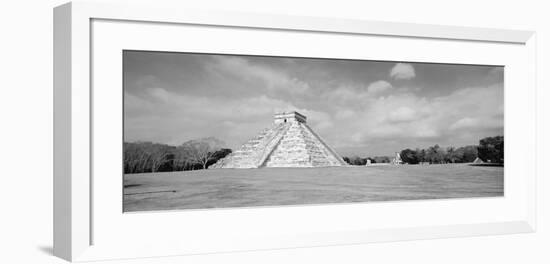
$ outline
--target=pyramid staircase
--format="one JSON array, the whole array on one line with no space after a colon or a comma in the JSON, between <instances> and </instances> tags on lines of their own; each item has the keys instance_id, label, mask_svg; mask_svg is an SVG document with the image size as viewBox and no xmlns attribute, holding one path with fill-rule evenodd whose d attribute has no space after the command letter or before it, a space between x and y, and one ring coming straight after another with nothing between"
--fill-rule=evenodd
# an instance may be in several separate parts
<instances>
[{"instance_id":1,"label":"pyramid staircase","mask_svg":"<svg viewBox=\"0 0 550 264\"><path fill-rule=\"evenodd\" d=\"M282 124L279 124L263 130L255 137L244 144L236 151L209 167L212 168L256 168L260 166L257 164L262 164L268 155L269 150L273 148L273 145L277 144L285 133L288 127Z\"/></svg>"}]
</instances>

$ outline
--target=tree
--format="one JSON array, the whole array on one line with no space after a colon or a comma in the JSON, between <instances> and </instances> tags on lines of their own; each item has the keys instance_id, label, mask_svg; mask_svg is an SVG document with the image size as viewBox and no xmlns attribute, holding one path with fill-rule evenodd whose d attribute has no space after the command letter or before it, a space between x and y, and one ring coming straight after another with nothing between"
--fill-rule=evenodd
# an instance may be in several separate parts
<instances>
[{"instance_id":1,"label":"tree","mask_svg":"<svg viewBox=\"0 0 550 264\"><path fill-rule=\"evenodd\" d=\"M141 143L127 143L125 142L123 146L124 148L123 159L124 157L124 173L139 173L144 172L147 164L148 157L146 153L141 146Z\"/></svg>"},{"instance_id":2,"label":"tree","mask_svg":"<svg viewBox=\"0 0 550 264\"><path fill-rule=\"evenodd\" d=\"M476 159L478 155L477 146L463 146L465 147L456 148L458 149L454 150L453 155L456 159L455 162L467 163L472 162Z\"/></svg>"},{"instance_id":3,"label":"tree","mask_svg":"<svg viewBox=\"0 0 550 264\"><path fill-rule=\"evenodd\" d=\"M350 158L350 162L352 165L356 165L361 166L366 164L366 159L363 159L358 156L354 156Z\"/></svg>"},{"instance_id":4,"label":"tree","mask_svg":"<svg viewBox=\"0 0 550 264\"><path fill-rule=\"evenodd\" d=\"M472 146L467 146L463 147L464 154L463 155L462 162L473 162L478 156L478 150L477 146L474 146L470 145Z\"/></svg>"},{"instance_id":5,"label":"tree","mask_svg":"<svg viewBox=\"0 0 550 264\"><path fill-rule=\"evenodd\" d=\"M416 159L420 162L418 163L422 162L426 162L426 152L423 148L422 150L416 149Z\"/></svg>"},{"instance_id":6,"label":"tree","mask_svg":"<svg viewBox=\"0 0 550 264\"><path fill-rule=\"evenodd\" d=\"M391 162L391 158L387 156L376 156L372 159L376 162L374 163L389 163Z\"/></svg>"},{"instance_id":7,"label":"tree","mask_svg":"<svg viewBox=\"0 0 550 264\"><path fill-rule=\"evenodd\" d=\"M226 157L228 155L232 153L232 150L228 148L222 148L214 153L212 158L208 164L206 165L209 166L215 163L219 160Z\"/></svg>"},{"instance_id":8,"label":"tree","mask_svg":"<svg viewBox=\"0 0 550 264\"><path fill-rule=\"evenodd\" d=\"M445 156L445 152L437 143L436 145L429 147L425 155L426 160L430 162L431 164L438 163L443 163L444 161Z\"/></svg>"},{"instance_id":9,"label":"tree","mask_svg":"<svg viewBox=\"0 0 550 264\"><path fill-rule=\"evenodd\" d=\"M212 160L216 152L221 149L224 143L218 139L212 137L203 138L194 140L187 141L181 145L181 146L190 161L201 164L204 170L205 168L206 170L208 162Z\"/></svg>"},{"instance_id":10,"label":"tree","mask_svg":"<svg viewBox=\"0 0 550 264\"><path fill-rule=\"evenodd\" d=\"M343 157L343 160L349 164L351 165L362 166L366 165L367 161L367 158L362 158L358 156L353 156L351 157Z\"/></svg>"},{"instance_id":11,"label":"tree","mask_svg":"<svg viewBox=\"0 0 550 264\"><path fill-rule=\"evenodd\" d=\"M343 160L347 163L351 165L352 165L351 161L349 157L343 157Z\"/></svg>"},{"instance_id":12,"label":"tree","mask_svg":"<svg viewBox=\"0 0 550 264\"><path fill-rule=\"evenodd\" d=\"M174 147L163 144L159 144L150 142L137 142L129 143L125 142L123 146L124 150L123 156L124 160L124 173L131 173L156 172L163 166L169 166L168 162L170 162L170 149Z\"/></svg>"},{"instance_id":13,"label":"tree","mask_svg":"<svg viewBox=\"0 0 550 264\"><path fill-rule=\"evenodd\" d=\"M146 147L145 150L147 153L149 157L151 172L155 172L159 171L159 168L167 162L169 153L167 145L158 144L150 143L146 143Z\"/></svg>"},{"instance_id":14,"label":"tree","mask_svg":"<svg viewBox=\"0 0 550 264\"><path fill-rule=\"evenodd\" d=\"M444 157L445 162L450 163L454 163L461 162L462 157L460 153L457 150L457 149L451 146L449 147L447 147L445 154L445 159Z\"/></svg>"},{"instance_id":15,"label":"tree","mask_svg":"<svg viewBox=\"0 0 550 264\"><path fill-rule=\"evenodd\" d=\"M148 142L137 142L124 142L123 149L124 173L139 173L165 171L179 171L193 169L201 167L204 168L231 153L231 149L221 149L213 152L213 156L209 160L206 165L191 156L193 152L190 148L190 144L182 145L178 147L163 144ZM218 144L221 141L214 139L210 141L210 146ZM212 142L217 143L212 145Z\"/></svg>"},{"instance_id":16,"label":"tree","mask_svg":"<svg viewBox=\"0 0 550 264\"><path fill-rule=\"evenodd\" d=\"M414 150L408 149L404 149L406 150L402 150L400 153L401 158L404 163L413 164L418 164L419 162L417 152Z\"/></svg>"},{"instance_id":17,"label":"tree","mask_svg":"<svg viewBox=\"0 0 550 264\"><path fill-rule=\"evenodd\" d=\"M189 153L186 149L186 148L182 146L177 146L174 150L173 170L179 171L180 170L188 170L188 169L192 164L191 158Z\"/></svg>"},{"instance_id":18,"label":"tree","mask_svg":"<svg viewBox=\"0 0 550 264\"><path fill-rule=\"evenodd\" d=\"M484 138L479 141L478 152L478 156L483 160L488 162L504 164L504 136L497 136L495 137L488 137Z\"/></svg>"}]
</instances>

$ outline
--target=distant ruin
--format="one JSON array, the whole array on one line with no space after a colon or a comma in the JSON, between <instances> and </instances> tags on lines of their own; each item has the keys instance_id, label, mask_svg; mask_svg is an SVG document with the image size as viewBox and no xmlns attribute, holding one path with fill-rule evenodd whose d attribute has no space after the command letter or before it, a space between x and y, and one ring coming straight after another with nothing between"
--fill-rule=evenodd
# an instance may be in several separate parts
<instances>
[{"instance_id":1,"label":"distant ruin","mask_svg":"<svg viewBox=\"0 0 550 264\"><path fill-rule=\"evenodd\" d=\"M294 111L290 112L284 112L275 114L272 126L261 131L258 135L241 146L240 148L208 168L250 168L273 167L314 167L337 166L344 166L348 164L316 134L306 123L306 116Z\"/></svg>"}]
</instances>

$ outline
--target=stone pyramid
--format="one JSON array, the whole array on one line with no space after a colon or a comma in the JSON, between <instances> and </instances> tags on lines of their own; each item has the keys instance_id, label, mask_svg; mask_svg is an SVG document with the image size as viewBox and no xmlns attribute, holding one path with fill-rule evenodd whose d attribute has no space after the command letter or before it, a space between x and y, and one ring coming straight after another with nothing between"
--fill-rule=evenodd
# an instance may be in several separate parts
<instances>
[{"instance_id":1,"label":"stone pyramid","mask_svg":"<svg viewBox=\"0 0 550 264\"><path fill-rule=\"evenodd\" d=\"M275 114L274 118L274 122L271 127L263 130L255 137L247 142L238 149L208 168L250 168L273 167L312 167L335 166L343 166L348 164L321 139L306 123L306 117L295 111Z\"/></svg>"}]
</instances>

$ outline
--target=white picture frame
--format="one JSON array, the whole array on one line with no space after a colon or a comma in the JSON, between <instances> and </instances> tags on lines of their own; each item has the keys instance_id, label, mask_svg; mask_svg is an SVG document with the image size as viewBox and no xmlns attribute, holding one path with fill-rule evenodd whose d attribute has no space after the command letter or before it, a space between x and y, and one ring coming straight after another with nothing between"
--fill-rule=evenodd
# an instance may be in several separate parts
<instances>
[{"instance_id":1,"label":"white picture frame","mask_svg":"<svg viewBox=\"0 0 550 264\"><path fill-rule=\"evenodd\" d=\"M413 24L229 12L206 10L188 10L183 6L122 5L90 2L73 2L54 8L54 255L70 261L87 261L120 258L170 256L203 253L361 243L386 241L535 232L536 137L535 133L536 119L535 103L536 41L535 32L527 31ZM132 23L135 28L153 26L148 32L156 32L163 27L205 26L222 30L244 30L314 34L326 34L331 36L401 38L428 42L433 40L461 43L476 50L476 46L490 45L479 50L485 50L492 45L501 45L503 50L513 49L509 60L511 73L506 75L506 120L507 148L517 149L516 162L506 168L505 197L501 199L444 200L425 202L389 203L318 206L296 206L281 208L255 208L131 214L114 218L104 209L110 198L103 198L101 193L109 193L107 183L94 175L103 168L97 167L103 141L109 140L95 129L104 126L102 119L106 115L103 92L94 90L94 74L103 74L92 65L104 63L99 54L110 49L126 48L114 43L102 42L106 49L92 49L95 37L104 39L112 34L108 29L119 30L116 26L101 23L119 22ZM444 210L446 208L463 208L458 213L466 214L460 223L432 216L433 221L427 222L411 217L409 224L386 222L373 216L371 221L331 219L331 223L320 221L314 224L307 221L307 215L323 219L326 214L349 216L363 210L380 215L401 215L395 211L412 213ZM167 226L176 226L172 221L181 223L182 216L197 225L191 229L182 226L175 237L162 231L146 230L137 238L123 230L122 225L153 223L163 218ZM293 221L280 221L281 225L266 232L266 225L242 224L244 218L266 223L281 216L298 218ZM499 58L497 53L475 61L481 63L500 62L508 64L507 58ZM227 219L233 226L207 226L217 219ZM481 213L489 208L494 208L494 217ZM466 208L474 208L470 213L480 212L478 216L468 215ZM509 87L510 83L522 83L521 89L517 86ZM116 212L118 207L114 206L109 212ZM110 234L113 243L106 243ZM266 54L259 51L250 51L256 54ZM523 142L513 140L521 137Z\"/></svg>"}]
</instances>

